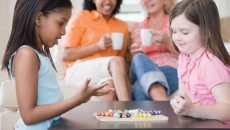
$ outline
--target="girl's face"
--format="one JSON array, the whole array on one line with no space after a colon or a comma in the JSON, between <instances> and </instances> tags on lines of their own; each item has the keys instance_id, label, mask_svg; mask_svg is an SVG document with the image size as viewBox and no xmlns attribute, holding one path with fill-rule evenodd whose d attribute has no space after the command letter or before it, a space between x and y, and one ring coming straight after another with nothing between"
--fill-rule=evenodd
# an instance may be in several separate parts
<instances>
[{"instance_id":1,"label":"girl's face","mask_svg":"<svg viewBox=\"0 0 230 130\"><path fill-rule=\"evenodd\" d=\"M202 38L200 33L199 26L190 22L183 14L174 18L171 23L172 37L172 39L175 44L178 48L180 52L186 54L190 55L190 57L195 56L199 54L199 50L201 49L203 45Z\"/></svg>"},{"instance_id":2,"label":"girl's face","mask_svg":"<svg viewBox=\"0 0 230 130\"><path fill-rule=\"evenodd\" d=\"M97 12L101 13L103 16L103 17L110 18L112 15L112 13L115 8L117 4L117 0L93 0L93 2L94 2L96 6Z\"/></svg>"},{"instance_id":3,"label":"girl's face","mask_svg":"<svg viewBox=\"0 0 230 130\"><path fill-rule=\"evenodd\" d=\"M63 35L66 33L65 28L66 25L71 16L72 10L71 12L71 8L63 8L63 9L51 12L46 15L45 15L42 13L39 14L36 20L36 32L38 40L38 44L39 42L41 46L44 45L49 47L53 47L54 45L58 43L58 39L60 39L62 35Z\"/></svg>"},{"instance_id":4,"label":"girl's face","mask_svg":"<svg viewBox=\"0 0 230 130\"><path fill-rule=\"evenodd\" d=\"M164 0L143 0L144 7L146 10L148 14L154 14L159 12L164 11Z\"/></svg>"}]
</instances>

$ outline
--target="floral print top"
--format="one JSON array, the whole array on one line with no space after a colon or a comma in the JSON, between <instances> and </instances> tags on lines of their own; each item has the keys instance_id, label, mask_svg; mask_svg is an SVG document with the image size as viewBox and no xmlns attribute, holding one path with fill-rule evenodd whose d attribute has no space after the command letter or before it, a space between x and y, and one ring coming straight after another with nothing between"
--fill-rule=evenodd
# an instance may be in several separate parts
<instances>
[{"instance_id":1,"label":"floral print top","mask_svg":"<svg viewBox=\"0 0 230 130\"><path fill-rule=\"evenodd\" d=\"M177 56L174 55L176 54L172 54L170 50L163 44L161 43L157 43L153 41L153 44L150 46L141 46L142 49L147 56L155 63L159 66L170 66L176 68L177 68L178 61ZM150 29L149 24L148 26L149 18L148 16L143 22L135 23L132 28L131 31L131 40L132 40L131 44L141 44L141 38L140 33L141 29L145 28L146 29ZM166 16L163 21L159 29L159 30L164 31L166 31L168 34L169 28L169 18L170 17Z\"/></svg>"}]
</instances>

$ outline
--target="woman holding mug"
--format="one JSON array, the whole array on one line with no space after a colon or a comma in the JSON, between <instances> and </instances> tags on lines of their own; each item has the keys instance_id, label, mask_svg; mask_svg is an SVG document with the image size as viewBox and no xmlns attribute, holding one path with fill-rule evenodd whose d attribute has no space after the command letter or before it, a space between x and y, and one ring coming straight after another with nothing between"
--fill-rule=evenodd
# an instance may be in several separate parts
<instances>
[{"instance_id":1,"label":"woman holding mug","mask_svg":"<svg viewBox=\"0 0 230 130\"><path fill-rule=\"evenodd\" d=\"M68 63L68 68L66 72L65 79L68 82L80 86L86 78L91 78L91 84L100 84L106 81L111 82L110 87L115 88L115 92L113 94L109 94L100 98L100 100L105 100L110 101L114 100L125 101L131 100L131 94L130 85L126 71L126 66L124 58L126 53L128 42L128 27L126 23L114 17L119 11L122 0L84 0L83 5L83 10L76 14L72 20L67 28L67 32L62 44L63 50L63 60ZM121 50L113 50L112 45L111 32L119 32L124 34L124 40L123 45Z\"/></svg>"},{"instance_id":2,"label":"woman holding mug","mask_svg":"<svg viewBox=\"0 0 230 130\"><path fill-rule=\"evenodd\" d=\"M131 53L132 57L131 68L131 77L133 89L132 95L134 100L168 100L168 96L172 95L178 88L177 67L177 57L170 51L171 39L169 35L168 28L169 22L168 24L169 19L168 15L175 2L172 0L142 0L142 4L147 14L147 16L144 21L139 23L135 23L132 28L131 35L132 42L131 43ZM141 29L151 29L152 38L152 45L148 46L142 45L147 43L141 43Z\"/></svg>"}]
</instances>

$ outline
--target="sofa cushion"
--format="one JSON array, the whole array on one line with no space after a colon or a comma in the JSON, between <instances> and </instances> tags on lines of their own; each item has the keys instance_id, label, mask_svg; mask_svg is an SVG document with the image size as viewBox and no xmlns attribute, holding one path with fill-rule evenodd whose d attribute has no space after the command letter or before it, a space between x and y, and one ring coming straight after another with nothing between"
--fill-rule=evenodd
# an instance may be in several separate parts
<instances>
[{"instance_id":1,"label":"sofa cushion","mask_svg":"<svg viewBox=\"0 0 230 130\"><path fill-rule=\"evenodd\" d=\"M1 84L0 93L0 106L4 108L7 108L13 110L17 110L18 106L16 98L16 93L15 86L13 82L9 80L5 81L4 80Z\"/></svg>"},{"instance_id":2,"label":"sofa cushion","mask_svg":"<svg viewBox=\"0 0 230 130\"><path fill-rule=\"evenodd\" d=\"M53 56L53 60L57 71L57 75L56 75L58 80L62 80L64 79L65 71L67 67L66 63L61 60L61 49L59 45L57 46L55 46Z\"/></svg>"},{"instance_id":3,"label":"sofa cushion","mask_svg":"<svg viewBox=\"0 0 230 130\"><path fill-rule=\"evenodd\" d=\"M225 18L221 18L220 23L221 21L221 35L223 39L223 41L228 42L230 42L230 17L223 17Z\"/></svg>"},{"instance_id":4,"label":"sofa cushion","mask_svg":"<svg viewBox=\"0 0 230 130\"><path fill-rule=\"evenodd\" d=\"M225 47L229 53L230 55L230 42L224 42Z\"/></svg>"}]
</instances>

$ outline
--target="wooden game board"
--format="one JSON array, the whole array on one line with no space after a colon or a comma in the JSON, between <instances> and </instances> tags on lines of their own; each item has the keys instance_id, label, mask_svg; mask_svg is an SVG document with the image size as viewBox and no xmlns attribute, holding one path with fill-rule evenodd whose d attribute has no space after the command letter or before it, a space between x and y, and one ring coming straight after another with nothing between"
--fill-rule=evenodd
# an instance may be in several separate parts
<instances>
[{"instance_id":1,"label":"wooden game board","mask_svg":"<svg viewBox=\"0 0 230 130\"><path fill-rule=\"evenodd\" d=\"M97 114L95 113L93 113L94 117L98 120L102 122L135 122L139 121L137 122L146 121L144 122L149 121L167 121L168 119L168 117L163 115L155 115L151 118L138 118L133 116L129 118L119 118L104 116L97 116Z\"/></svg>"}]
</instances>

